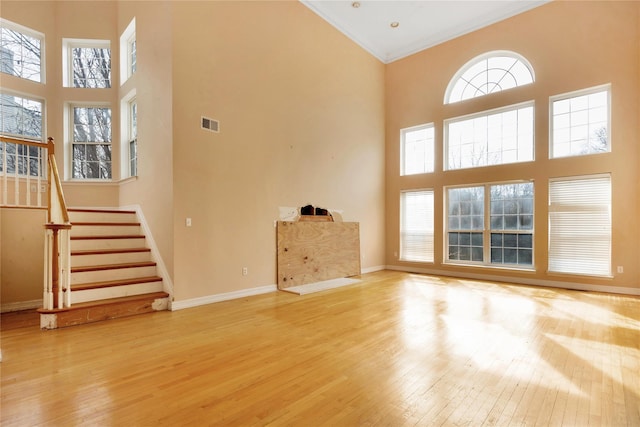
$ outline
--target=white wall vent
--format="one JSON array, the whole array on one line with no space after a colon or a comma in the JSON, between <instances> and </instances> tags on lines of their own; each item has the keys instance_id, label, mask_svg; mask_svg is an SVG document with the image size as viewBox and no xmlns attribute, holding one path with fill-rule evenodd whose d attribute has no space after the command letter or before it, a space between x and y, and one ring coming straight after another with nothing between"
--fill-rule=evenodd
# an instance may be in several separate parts
<instances>
[{"instance_id":1,"label":"white wall vent","mask_svg":"<svg viewBox=\"0 0 640 427\"><path fill-rule=\"evenodd\" d=\"M219 133L219 121L209 118L202 116L201 119L201 125L202 129L205 129L214 132Z\"/></svg>"}]
</instances>

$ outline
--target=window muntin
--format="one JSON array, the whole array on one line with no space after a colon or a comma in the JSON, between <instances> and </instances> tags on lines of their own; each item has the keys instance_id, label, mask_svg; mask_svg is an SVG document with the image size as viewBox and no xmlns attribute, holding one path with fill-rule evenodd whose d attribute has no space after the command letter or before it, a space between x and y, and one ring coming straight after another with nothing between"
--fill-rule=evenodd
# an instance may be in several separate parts
<instances>
[{"instance_id":1,"label":"window muntin","mask_svg":"<svg viewBox=\"0 0 640 427\"><path fill-rule=\"evenodd\" d=\"M446 169L451 170L530 161L534 160L534 114L533 101L489 112L484 112L460 118L445 120L446 150Z\"/></svg>"},{"instance_id":2,"label":"window muntin","mask_svg":"<svg viewBox=\"0 0 640 427\"><path fill-rule=\"evenodd\" d=\"M514 87L526 85L535 81L533 69L526 59L514 52L498 51L484 54L471 60L458 71L447 87L444 103L449 104L509 89Z\"/></svg>"},{"instance_id":3,"label":"window muntin","mask_svg":"<svg viewBox=\"0 0 640 427\"><path fill-rule=\"evenodd\" d=\"M43 117L42 113L43 105L41 101L0 92L0 133L7 136L11 136L38 141L42 141ZM6 173L12 175L44 176L45 170L45 152L43 148L34 146L1 142L0 147L0 173Z\"/></svg>"},{"instance_id":4,"label":"window muntin","mask_svg":"<svg viewBox=\"0 0 640 427\"><path fill-rule=\"evenodd\" d=\"M400 229L400 254L399 259L403 261L426 262L434 262L434 194L433 190L419 190L417 191L407 191L401 192L401 204L400 208L401 212Z\"/></svg>"},{"instance_id":5,"label":"window muntin","mask_svg":"<svg viewBox=\"0 0 640 427\"><path fill-rule=\"evenodd\" d=\"M434 147L435 143L434 124L427 124L425 125L417 126L401 130L401 175L408 175L426 173L430 173L434 171Z\"/></svg>"},{"instance_id":6,"label":"window muntin","mask_svg":"<svg viewBox=\"0 0 640 427\"><path fill-rule=\"evenodd\" d=\"M43 65L44 35L35 31L11 22L4 19L0 18L0 70L1 72L37 82L43 82L43 78L44 70Z\"/></svg>"},{"instance_id":7,"label":"window muntin","mask_svg":"<svg viewBox=\"0 0 640 427\"><path fill-rule=\"evenodd\" d=\"M550 158L556 158L610 152L609 131L610 104L609 99L610 92L609 87L604 88L600 87L566 95L551 98L550 114L551 118L551 141Z\"/></svg>"},{"instance_id":8,"label":"window muntin","mask_svg":"<svg viewBox=\"0 0 640 427\"><path fill-rule=\"evenodd\" d=\"M78 179L111 179L111 109L107 107L83 106L72 106L73 137L72 142L72 177Z\"/></svg>"},{"instance_id":9,"label":"window muntin","mask_svg":"<svg viewBox=\"0 0 640 427\"><path fill-rule=\"evenodd\" d=\"M531 268L533 264L533 182L522 183L486 184L480 186L447 188L447 220L446 243L447 262L508 266L523 268ZM486 194L490 195L487 203Z\"/></svg>"},{"instance_id":10,"label":"window muntin","mask_svg":"<svg viewBox=\"0 0 640 427\"><path fill-rule=\"evenodd\" d=\"M63 43L66 53L64 57L64 68L65 72L64 87L85 88L111 88L111 51L109 41L97 40L87 40L63 39Z\"/></svg>"},{"instance_id":11,"label":"window muntin","mask_svg":"<svg viewBox=\"0 0 640 427\"><path fill-rule=\"evenodd\" d=\"M550 272L610 277L611 273L611 179L609 174L583 177L575 177L551 180L549 184L549 237L548 268Z\"/></svg>"}]
</instances>

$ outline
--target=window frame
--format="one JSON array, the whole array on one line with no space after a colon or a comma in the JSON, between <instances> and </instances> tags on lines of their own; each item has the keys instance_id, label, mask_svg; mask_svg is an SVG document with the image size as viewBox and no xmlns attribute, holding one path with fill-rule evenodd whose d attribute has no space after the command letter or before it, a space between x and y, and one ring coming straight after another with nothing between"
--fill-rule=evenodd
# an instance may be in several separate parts
<instances>
[{"instance_id":1,"label":"window frame","mask_svg":"<svg viewBox=\"0 0 640 427\"><path fill-rule=\"evenodd\" d=\"M40 41L39 66L39 79L37 80L15 74L3 73L9 75L25 80L41 84L46 84L46 75L45 71L46 69L45 62L46 58L45 49L45 36L43 33L0 17L0 27L9 29L9 30L17 32Z\"/></svg>"},{"instance_id":2,"label":"window frame","mask_svg":"<svg viewBox=\"0 0 640 427\"><path fill-rule=\"evenodd\" d=\"M95 39L81 39L63 38L62 44L63 48L62 62L63 64L63 87L68 88L95 90L108 89L113 88L113 76L111 40ZM93 87L75 86L74 81L73 54L73 50L77 48L84 49L108 49L110 58L108 86L106 87Z\"/></svg>"},{"instance_id":3,"label":"window frame","mask_svg":"<svg viewBox=\"0 0 640 427\"><path fill-rule=\"evenodd\" d=\"M613 201L613 181L610 173L604 173L600 174L584 175L566 177L550 178L548 185L548 210L547 208L548 224L547 273L550 274L607 278L613 278L612 258L613 240L612 209ZM601 180L605 178L608 182L608 206L594 209L588 206L596 206L592 203L587 206L578 204L574 199L571 206L580 208L580 212L592 213L596 211L607 210L608 220L608 272L594 273L585 272L584 263L573 271L553 269L552 264L563 261L557 260L552 262L552 256L554 253L554 242L552 234L555 228L554 224L553 215L559 212L567 212L553 207L552 203L553 191L552 186L554 183L565 182L589 181L592 185L594 180ZM594 199L594 187L591 185L584 190L585 196L591 203ZM571 225L571 229L575 232L576 226L579 222L574 218L572 218ZM591 267L595 266L595 262L592 256L591 261L586 263ZM588 234L593 235L592 229L590 232L584 231L578 237ZM589 248L589 254L594 255L593 244ZM571 257L576 258L575 249L571 249ZM574 188L571 193L578 196L580 192L576 192ZM578 245L578 248L587 247L584 245ZM562 241L566 243L566 236ZM593 221L588 224L593 226ZM559 251L563 248L557 248Z\"/></svg>"},{"instance_id":4,"label":"window frame","mask_svg":"<svg viewBox=\"0 0 640 427\"><path fill-rule=\"evenodd\" d=\"M435 257L435 191L431 188L424 189L403 190L400 194L399 246L398 261L407 262L434 263ZM406 242L405 238L408 232L406 228L406 194L421 194L430 197L430 205L425 208L427 216L424 230L425 232L425 241L421 243L426 244L426 255L423 259L416 256L408 256Z\"/></svg>"},{"instance_id":5,"label":"window frame","mask_svg":"<svg viewBox=\"0 0 640 427\"><path fill-rule=\"evenodd\" d=\"M535 161L535 129L536 125L535 106L535 100L530 100L497 108L445 119L443 123L444 144L443 145L443 171L464 170L512 164L531 162ZM450 155L450 124L474 120L478 118L486 118L488 122L490 117L509 112L517 112L526 108L531 108L531 146L529 148L531 152L531 158L526 160L520 160L512 162L504 162L493 164L484 164L473 166L450 167L449 163ZM505 150L501 142L501 155L504 155ZM519 141L515 141L519 152ZM487 147L490 143L489 138L487 135ZM489 154L487 149L487 162ZM486 132L489 133L488 127Z\"/></svg>"},{"instance_id":6,"label":"window frame","mask_svg":"<svg viewBox=\"0 0 640 427\"><path fill-rule=\"evenodd\" d=\"M549 159L555 159L570 158L610 153L612 151L611 130L611 98L612 96L611 83L587 88L556 95L549 97ZM554 155L555 147L555 121L554 106L556 102L596 94L602 92L606 92L607 106L606 118L607 122L607 151L594 151L582 154ZM588 128L592 124L587 121Z\"/></svg>"},{"instance_id":7,"label":"window frame","mask_svg":"<svg viewBox=\"0 0 640 427\"><path fill-rule=\"evenodd\" d=\"M113 156L114 152L113 135L113 107L108 103L77 102L79 103L67 103L65 110L67 128L65 131L65 148L67 152L68 166L65 170L67 178L74 181L85 182L109 182L114 180L114 160ZM74 108L105 108L111 110L110 134L108 142L96 141L75 141L74 122L75 117L74 112ZM109 161L109 168L110 176L105 178L96 177L87 178L74 176L75 159L74 150L74 145L110 145L111 157Z\"/></svg>"},{"instance_id":8,"label":"window frame","mask_svg":"<svg viewBox=\"0 0 640 427\"><path fill-rule=\"evenodd\" d=\"M435 170L435 124L432 122L405 128L400 130L400 142L401 151L400 174L402 176L416 175L420 174L433 173ZM407 172L407 134L420 131L422 130L429 132L431 132L432 136L422 140L424 151L424 167L422 171L414 172ZM432 160L429 165L428 160Z\"/></svg>"},{"instance_id":9,"label":"window frame","mask_svg":"<svg viewBox=\"0 0 640 427\"><path fill-rule=\"evenodd\" d=\"M523 56L514 51L502 50L497 50L484 53L473 58L466 63L457 71L449 82L445 91L443 102L444 105L453 104L484 96L491 95L491 94L524 86L535 83L536 79L534 69L528 60ZM531 78L531 82L522 83L508 88L477 95L467 98L463 98L452 101L451 98L458 83L468 71L483 61L487 61L493 58L498 58L501 57L507 57L517 60L511 67L512 69L518 62L528 69ZM482 70L487 73L489 70L488 66Z\"/></svg>"},{"instance_id":10,"label":"window frame","mask_svg":"<svg viewBox=\"0 0 640 427\"><path fill-rule=\"evenodd\" d=\"M120 37L120 87L137 72L137 49L136 26L136 19L134 16ZM134 60L134 53L136 53L136 60Z\"/></svg>"},{"instance_id":11,"label":"window frame","mask_svg":"<svg viewBox=\"0 0 640 427\"><path fill-rule=\"evenodd\" d=\"M535 248L535 184L534 179L529 180L516 180L444 186L443 199L443 264L461 266L471 266L526 271L536 271ZM532 225L530 230L515 230L493 229L491 223L492 213L491 209L492 195L491 191L493 186L513 185L528 184L533 185L532 206ZM483 198L482 202L483 210L483 221L482 228L451 228L449 219L450 215L450 195L449 190L456 189L471 189L473 188L483 188ZM497 233L506 234L531 234L531 264L525 264L497 262L492 262L491 250L492 246L492 235ZM479 245L473 245L473 234L482 234L482 261L451 259L449 249L450 241L449 233L467 233L471 234L469 240L470 258L472 258L473 247L479 247ZM474 217L471 211L468 216Z\"/></svg>"}]
</instances>

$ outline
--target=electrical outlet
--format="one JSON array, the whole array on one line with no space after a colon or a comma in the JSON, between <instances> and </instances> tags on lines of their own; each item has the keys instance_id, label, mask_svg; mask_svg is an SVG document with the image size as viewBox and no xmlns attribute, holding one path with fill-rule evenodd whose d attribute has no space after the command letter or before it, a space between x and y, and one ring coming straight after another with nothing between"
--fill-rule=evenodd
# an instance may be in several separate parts
<instances>
[{"instance_id":1,"label":"electrical outlet","mask_svg":"<svg viewBox=\"0 0 640 427\"><path fill-rule=\"evenodd\" d=\"M624 273L624 269L623 266L617 266L617 273L621 274Z\"/></svg>"},{"instance_id":2,"label":"electrical outlet","mask_svg":"<svg viewBox=\"0 0 640 427\"><path fill-rule=\"evenodd\" d=\"M185 223L187 227L191 227L192 225L192 219L190 218L186 218Z\"/></svg>"},{"instance_id":3,"label":"electrical outlet","mask_svg":"<svg viewBox=\"0 0 640 427\"><path fill-rule=\"evenodd\" d=\"M242 270L242 274L243 276L247 276L248 274L248 267L243 267Z\"/></svg>"}]
</instances>

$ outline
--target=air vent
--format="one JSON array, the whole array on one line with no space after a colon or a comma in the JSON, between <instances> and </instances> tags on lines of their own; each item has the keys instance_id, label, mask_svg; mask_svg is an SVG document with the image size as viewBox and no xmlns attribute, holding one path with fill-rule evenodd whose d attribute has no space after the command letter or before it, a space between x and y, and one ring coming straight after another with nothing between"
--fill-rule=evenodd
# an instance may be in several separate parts
<instances>
[{"instance_id":1,"label":"air vent","mask_svg":"<svg viewBox=\"0 0 640 427\"><path fill-rule=\"evenodd\" d=\"M201 125L202 129L206 129L207 130L218 133L219 131L219 121L209 118L207 118L203 116L201 119Z\"/></svg>"}]
</instances>

